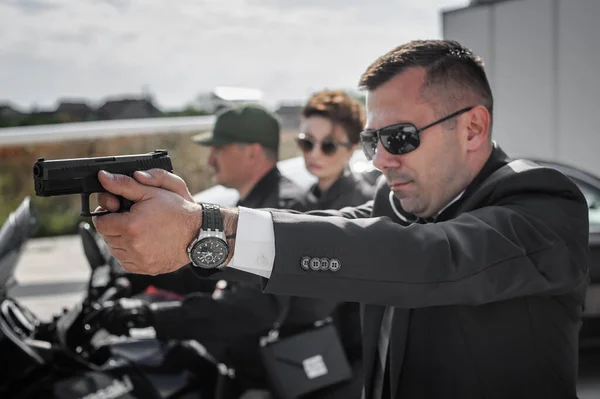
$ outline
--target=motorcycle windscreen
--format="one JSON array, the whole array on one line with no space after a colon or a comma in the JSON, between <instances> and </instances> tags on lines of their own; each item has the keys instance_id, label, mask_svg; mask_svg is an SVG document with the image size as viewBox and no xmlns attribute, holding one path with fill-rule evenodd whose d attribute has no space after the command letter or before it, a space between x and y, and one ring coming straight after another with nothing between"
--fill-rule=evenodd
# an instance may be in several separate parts
<instances>
[{"instance_id":1,"label":"motorcycle windscreen","mask_svg":"<svg viewBox=\"0 0 600 399\"><path fill-rule=\"evenodd\" d=\"M8 290L14 281L13 274L22 252L23 246L32 233L37 223L30 201L30 197L26 197L17 209L9 215L8 219L0 229L0 295Z\"/></svg>"}]
</instances>

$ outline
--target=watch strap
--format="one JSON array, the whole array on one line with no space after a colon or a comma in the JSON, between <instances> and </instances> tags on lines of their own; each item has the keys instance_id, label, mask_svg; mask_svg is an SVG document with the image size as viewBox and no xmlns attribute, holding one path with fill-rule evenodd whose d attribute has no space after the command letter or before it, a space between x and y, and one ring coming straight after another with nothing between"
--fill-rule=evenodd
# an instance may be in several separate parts
<instances>
[{"instance_id":1,"label":"watch strap","mask_svg":"<svg viewBox=\"0 0 600 399\"><path fill-rule=\"evenodd\" d=\"M223 233L223 220L221 212L219 206L214 204L202 204L203 213L201 230L219 231Z\"/></svg>"}]
</instances>

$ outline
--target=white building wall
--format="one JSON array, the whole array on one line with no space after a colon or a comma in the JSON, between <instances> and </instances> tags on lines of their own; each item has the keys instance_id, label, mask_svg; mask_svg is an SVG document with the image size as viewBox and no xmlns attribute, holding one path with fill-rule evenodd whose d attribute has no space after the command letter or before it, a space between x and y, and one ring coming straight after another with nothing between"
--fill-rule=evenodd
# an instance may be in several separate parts
<instances>
[{"instance_id":1,"label":"white building wall","mask_svg":"<svg viewBox=\"0 0 600 399\"><path fill-rule=\"evenodd\" d=\"M498 141L506 151L512 154L529 155L520 153L522 149L536 148L536 156L547 158L555 156L555 127L551 115L555 112L553 99L555 94L553 59L552 32L552 0L536 0L532 1L512 1L499 4L494 7L494 24L492 34L495 44L495 76L493 89L496 97L496 124L494 132Z\"/></svg>"},{"instance_id":2,"label":"white building wall","mask_svg":"<svg viewBox=\"0 0 600 399\"><path fill-rule=\"evenodd\" d=\"M443 33L445 38L456 40L466 45L478 55L483 58L490 83L494 80L494 47L492 29L488 28L493 22L493 7L474 7L444 14L443 19Z\"/></svg>"},{"instance_id":3,"label":"white building wall","mask_svg":"<svg viewBox=\"0 0 600 399\"><path fill-rule=\"evenodd\" d=\"M560 157L581 165L600 175L600 0L560 0L559 5L558 22L558 46L560 50L558 60L558 123L560 134Z\"/></svg>"},{"instance_id":4,"label":"white building wall","mask_svg":"<svg viewBox=\"0 0 600 399\"><path fill-rule=\"evenodd\" d=\"M600 139L596 114L600 113L600 71L600 0L509 0L451 11L443 13L443 30L445 39L455 39L469 47L484 59L495 97L495 110L494 135L500 145L511 155L547 158L569 163L600 174L600 157L596 155L600 148Z\"/></svg>"}]
</instances>

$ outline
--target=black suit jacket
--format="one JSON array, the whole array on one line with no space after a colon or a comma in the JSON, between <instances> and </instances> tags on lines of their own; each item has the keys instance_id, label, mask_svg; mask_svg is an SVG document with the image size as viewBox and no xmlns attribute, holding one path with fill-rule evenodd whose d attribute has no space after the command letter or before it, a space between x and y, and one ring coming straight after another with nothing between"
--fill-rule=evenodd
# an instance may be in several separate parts
<instances>
[{"instance_id":1,"label":"black suit jacket","mask_svg":"<svg viewBox=\"0 0 600 399\"><path fill-rule=\"evenodd\" d=\"M578 338L583 300L588 282L588 214L586 201L576 185L558 171L519 160L510 162L500 149L496 147L486 165L461 198L431 222L427 223L403 212L385 184L379 186L375 200L360 207L301 215L273 211L276 253L272 274L265 286L265 292L363 302L363 331L366 398L370 397L377 343L384 305L395 306L389 353L389 383L386 398L575 398L576 392ZM302 259L308 257L337 258L341 265L337 271L314 271L302 267ZM330 216L317 219L313 215Z\"/></svg>"}]
</instances>

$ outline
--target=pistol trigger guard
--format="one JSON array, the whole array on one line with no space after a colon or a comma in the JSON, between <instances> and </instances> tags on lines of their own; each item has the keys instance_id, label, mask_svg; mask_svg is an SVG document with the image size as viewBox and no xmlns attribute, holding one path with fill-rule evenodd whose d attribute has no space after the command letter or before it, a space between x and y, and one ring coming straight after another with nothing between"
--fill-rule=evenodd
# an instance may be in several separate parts
<instances>
[{"instance_id":1,"label":"pistol trigger guard","mask_svg":"<svg viewBox=\"0 0 600 399\"><path fill-rule=\"evenodd\" d=\"M100 216L108 214L113 212L106 210L94 212L91 212L89 206L89 194L81 194L82 208L80 215L84 217L89 217ZM119 208L117 212L128 212L134 203L134 202L127 199L121 196L117 196L119 203Z\"/></svg>"},{"instance_id":2,"label":"pistol trigger guard","mask_svg":"<svg viewBox=\"0 0 600 399\"><path fill-rule=\"evenodd\" d=\"M85 217L92 216L90 212L89 205L89 200L90 194L82 193L81 196L81 213L80 215Z\"/></svg>"},{"instance_id":3,"label":"pistol trigger guard","mask_svg":"<svg viewBox=\"0 0 600 399\"><path fill-rule=\"evenodd\" d=\"M112 213L111 211L103 210L105 211L91 212L86 213L82 212L80 215L85 217L89 217L100 216Z\"/></svg>"},{"instance_id":4,"label":"pistol trigger guard","mask_svg":"<svg viewBox=\"0 0 600 399\"><path fill-rule=\"evenodd\" d=\"M107 210L95 212L90 212L89 201L90 194L81 194L81 204L82 210L79 216L88 217L100 216L105 215L111 213L113 213Z\"/></svg>"},{"instance_id":5,"label":"pistol trigger guard","mask_svg":"<svg viewBox=\"0 0 600 399\"><path fill-rule=\"evenodd\" d=\"M80 215L84 217L90 217L106 215L113 212L109 211L105 211L91 212L90 209L90 194L81 194L81 211ZM119 203L122 204L124 203L121 200L122 197L119 197ZM121 208L119 208L120 212Z\"/></svg>"}]
</instances>

